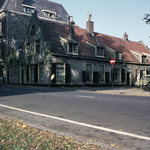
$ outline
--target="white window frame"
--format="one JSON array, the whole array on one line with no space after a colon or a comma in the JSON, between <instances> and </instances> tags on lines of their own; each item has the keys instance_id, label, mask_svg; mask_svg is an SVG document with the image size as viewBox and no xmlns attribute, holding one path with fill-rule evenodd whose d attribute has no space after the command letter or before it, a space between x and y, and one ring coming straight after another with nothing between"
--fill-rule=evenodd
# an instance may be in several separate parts
<instances>
[{"instance_id":1,"label":"white window frame","mask_svg":"<svg viewBox=\"0 0 150 150\"><path fill-rule=\"evenodd\" d=\"M56 63L56 82L65 82L65 64L63 63ZM59 66L58 68L58 65L62 65L62 67ZM61 70L61 71L60 72L60 70Z\"/></svg>"}]
</instances>

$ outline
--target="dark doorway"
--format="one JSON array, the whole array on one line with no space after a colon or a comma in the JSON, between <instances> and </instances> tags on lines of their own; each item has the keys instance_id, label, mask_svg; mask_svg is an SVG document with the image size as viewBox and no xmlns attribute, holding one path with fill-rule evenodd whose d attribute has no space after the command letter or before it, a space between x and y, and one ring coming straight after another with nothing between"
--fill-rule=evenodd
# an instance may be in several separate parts
<instances>
[{"instance_id":1,"label":"dark doorway","mask_svg":"<svg viewBox=\"0 0 150 150\"><path fill-rule=\"evenodd\" d=\"M24 83L24 71L22 69L22 86Z\"/></svg>"},{"instance_id":2,"label":"dark doorway","mask_svg":"<svg viewBox=\"0 0 150 150\"><path fill-rule=\"evenodd\" d=\"M127 86L131 86L131 79L130 75L132 74L128 73L127 74Z\"/></svg>"},{"instance_id":3,"label":"dark doorway","mask_svg":"<svg viewBox=\"0 0 150 150\"><path fill-rule=\"evenodd\" d=\"M9 71L7 71L7 84L9 84Z\"/></svg>"}]
</instances>

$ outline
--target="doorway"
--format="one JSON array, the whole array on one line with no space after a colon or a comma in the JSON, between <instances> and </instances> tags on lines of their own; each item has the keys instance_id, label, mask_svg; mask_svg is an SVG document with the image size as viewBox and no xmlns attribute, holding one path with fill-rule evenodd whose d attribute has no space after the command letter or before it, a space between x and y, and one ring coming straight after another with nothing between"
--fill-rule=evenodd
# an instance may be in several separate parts
<instances>
[{"instance_id":1,"label":"doorway","mask_svg":"<svg viewBox=\"0 0 150 150\"><path fill-rule=\"evenodd\" d=\"M9 84L9 71L7 71L7 84Z\"/></svg>"},{"instance_id":2,"label":"doorway","mask_svg":"<svg viewBox=\"0 0 150 150\"><path fill-rule=\"evenodd\" d=\"M127 74L127 86L131 86L131 73L129 71Z\"/></svg>"}]
</instances>

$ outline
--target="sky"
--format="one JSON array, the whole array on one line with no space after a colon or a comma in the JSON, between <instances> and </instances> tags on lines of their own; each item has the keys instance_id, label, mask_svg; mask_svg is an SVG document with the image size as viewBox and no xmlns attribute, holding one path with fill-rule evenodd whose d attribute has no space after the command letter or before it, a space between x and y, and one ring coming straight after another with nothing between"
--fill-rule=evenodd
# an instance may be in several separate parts
<instances>
[{"instance_id":1,"label":"sky","mask_svg":"<svg viewBox=\"0 0 150 150\"><path fill-rule=\"evenodd\" d=\"M144 14L150 13L150 0L51 0L51 1L62 4L63 6L70 16L73 16L73 19L76 24L80 27L85 29L86 27L86 23L88 19L88 15L87 17L88 12L92 12L92 20L94 23L94 32L96 32L109 35L120 38L123 38L123 34L126 32L128 35L128 39L131 41L143 41L144 44L150 48L150 25L147 25L143 19L145 15Z\"/></svg>"}]
</instances>

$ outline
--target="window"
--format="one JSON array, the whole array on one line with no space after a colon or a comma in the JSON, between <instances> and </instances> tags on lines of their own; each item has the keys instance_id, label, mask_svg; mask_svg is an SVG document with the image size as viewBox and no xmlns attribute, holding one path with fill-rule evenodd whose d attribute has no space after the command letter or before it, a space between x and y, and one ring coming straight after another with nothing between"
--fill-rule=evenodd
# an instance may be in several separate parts
<instances>
[{"instance_id":1,"label":"window","mask_svg":"<svg viewBox=\"0 0 150 150\"><path fill-rule=\"evenodd\" d=\"M32 25L31 28L31 36L34 36L35 34L35 25Z\"/></svg>"},{"instance_id":2,"label":"window","mask_svg":"<svg viewBox=\"0 0 150 150\"><path fill-rule=\"evenodd\" d=\"M23 6L23 12L30 13L34 13L34 8L27 7Z\"/></svg>"},{"instance_id":3,"label":"window","mask_svg":"<svg viewBox=\"0 0 150 150\"><path fill-rule=\"evenodd\" d=\"M40 53L40 40L36 40L36 54Z\"/></svg>"},{"instance_id":4,"label":"window","mask_svg":"<svg viewBox=\"0 0 150 150\"><path fill-rule=\"evenodd\" d=\"M30 77L31 81L34 81L34 65L31 65L30 68Z\"/></svg>"},{"instance_id":5,"label":"window","mask_svg":"<svg viewBox=\"0 0 150 150\"><path fill-rule=\"evenodd\" d=\"M64 80L64 64L56 64L56 82L63 82Z\"/></svg>"},{"instance_id":6,"label":"window","mask_svg":"<svg viewBox=\"0 0 150 150\"><path fill-rule=\"evenodd\" d=\"M26 45L26 49L27 47L29 50L30 46L30 42L29 41Z\"/></svg>"},{"instance_id":7,"label":"window","mask_svg":"<svg viewBox=\"0 0 150 150\"><path fill-rule=\"evenodd\" d=\"M114 81L120 81L120 69L114 69Z\"/></svg>"},{"instance_id":8,"label":"window","mask_svg":"<svg viewBox=\"0 0 150 150\"><path fill-rule=\"evenodd\" d=\"M142 56L142 63L146 63L146 56Z\"/></svg>"},{"instance_id":9,"label":"window","mask_svg":"<svg viewBox=\"0 0 150 150\"><path fill-rule=\"evenodd\" d=\"M104 52L103 48L97 47L97 51L96 55L99 56L104 56Z\"/></svg>"},{"instance_id":10,"label":"window","mask_svg":"<svg viewBox=\"0 0 150 150\"><path fill-rule=\"evenodd\" d=\"M14 78L16 81L18 76L17 75L17 65L15 65L14 68Z\"/></svg>"},{"instance_id":11,"label":"window","mask_svg":"<svg viewBox=\"0 0 150 150\"><path fill-rule=\"evenodd\" d=\"M69 43L69 52L72 53L77 53L77 44Z\"/></svg>"},{"instance_id":12,"label":"window","mask_svg":"<svg viewBox=\"0 0 150 150\"><path fill-rule=\"evenodd\" d=\"M45 65L41 64L39 66L39 77L40 81L44 81L44 66Z\"/></svg>"},{"instance_id":13,"label":"window","mask_svg":"<svg viewBox=\"0 0 150 150\"><path fill-rule=\"evenodd\" d=\"M122 60L122 53L118 52L116 52L116 60Z\"/></svg>"},{"instance_id":14,"label":"window","mask_svg":"<svg viewBox=\"0 0 150 150\"><path fill-rule=\"evenodd\" d=\"M86 81L92 81L92 64L86 64Z\"/></svg>"},{"instance_id":15,"label":"window","mask_svg":"<svg viewBox=\"0 0 150 150\"><path fill-rule=\"evenodd\" d=\"M43 11L43 14L45 17L56 18L56 13L54 12L47 11Z\"/></svg>"},{"instance_id":16,"label":"window","mask_svg":"<svg viewBox=\"0 0 150 150\"><path fill-rule=\"evenodd\" d=\"M99 65L98 67L99 77L99 81L104 81L104 65Z\"/></svg>"},{"instance_id":17,"label":"window","mask_svg":"<svg viewBox=\"0 0 150 150\"><path fill-rule=\"evenodd\" d=\"M146 74L146 70L140 70L140 80L144 74L145 76Z\"/></svg>"}]
</instances>

